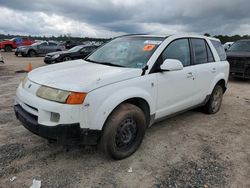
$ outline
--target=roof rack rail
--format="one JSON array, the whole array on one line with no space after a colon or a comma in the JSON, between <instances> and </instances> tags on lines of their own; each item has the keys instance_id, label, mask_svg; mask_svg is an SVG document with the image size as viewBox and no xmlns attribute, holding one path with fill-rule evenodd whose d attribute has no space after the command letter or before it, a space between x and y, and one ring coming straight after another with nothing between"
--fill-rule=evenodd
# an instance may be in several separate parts
<instances>
[{"instance_id":1,"label":"roof rack rail","mask_svg":"<svg viewBox=\"0 0 250 188\"><path fill-rule=\"evenodd\" d=\"M113 38L116 38L129 36L142 35L149 35L145 33L140 33L138 34L131 34L121 35Z\"/></svg>"}]
</instances>

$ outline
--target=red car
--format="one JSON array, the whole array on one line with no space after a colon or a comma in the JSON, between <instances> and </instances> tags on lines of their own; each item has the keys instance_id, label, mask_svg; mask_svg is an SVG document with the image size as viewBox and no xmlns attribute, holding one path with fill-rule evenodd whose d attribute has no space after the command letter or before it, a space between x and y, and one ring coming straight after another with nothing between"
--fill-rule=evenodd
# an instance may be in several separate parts
<instances>
[{"instance_id":1,"label":"red car","mask_svg":"<svg viewBox=\"0 0 250 188\"><path fill-rule=\"evenodd\" d=\"M11 49L15 49L19 46L28 46L34 43L36 41L31 40L27 38L23 38L17 37L18 38L13 38L9 40L5 40L1 42L0 43L0 50L3 49L5 50L3 51L9 52L13 50Z\"/></svg>"}]
</instances>

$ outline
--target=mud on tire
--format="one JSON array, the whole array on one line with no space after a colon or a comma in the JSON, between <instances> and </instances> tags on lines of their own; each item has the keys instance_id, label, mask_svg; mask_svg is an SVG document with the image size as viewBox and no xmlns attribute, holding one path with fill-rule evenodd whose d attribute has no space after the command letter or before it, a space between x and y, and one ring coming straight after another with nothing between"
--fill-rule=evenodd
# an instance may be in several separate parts
<instances>
[{"instance_id":1,"label":"mud on tire","mask_svg":"<svg viewBox=\"0 0 250 188\"><path fill-rule=\"evenodd\" d=\"M213 114L217 113L220 109L222 102L224 92L222 86L218 84L214 87L214 88L212 93L208 101L204 107L203 109L205 113L209 114Z\"/></svg>"},{"instance_id":2,"label":"mud on tire","mask_svg":"<svg viewBox=\"0 0 250 188\"><path fill-rule=\"evenodd\" d=\"M142 141L147 127L146 123L146 119L144 114L142 110L136 106L128 103L125 103L118 106L111 114L107 120L105 124L102 137L100 141L99 145L102 151L107 155L117 160L126 158L135 152L139 147Z\"/></svg>"}]
</instances>

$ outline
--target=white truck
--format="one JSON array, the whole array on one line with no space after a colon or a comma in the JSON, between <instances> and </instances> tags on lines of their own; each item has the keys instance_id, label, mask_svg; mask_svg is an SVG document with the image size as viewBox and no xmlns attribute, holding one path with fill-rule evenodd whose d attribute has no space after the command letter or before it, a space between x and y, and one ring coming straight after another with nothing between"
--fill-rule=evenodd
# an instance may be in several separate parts
<instances>
[{"instance_id":1,"label":"white truck","mask_svg":"<svg viewBox=\"0 0 250 188\"><path fill-rule=\"evenodd\" d=\"M83 60L77 60L55 65L38 68L29 73L19 86L17 90L14 109L16 116L28 130L50 140L56 140L64 144L98 144L105 153L115 159L122 159L128 157L137 150L143 139L146 129L156 122L173 115L193 108L202 107L205 113L213 114L219 111L224 93L226 91L229 73L229 64L226 60L226 54L219 40L202 36L180 35L166 36L138 35L129 35L115 38L99 48Z\"/></svg>"}]
</instances>

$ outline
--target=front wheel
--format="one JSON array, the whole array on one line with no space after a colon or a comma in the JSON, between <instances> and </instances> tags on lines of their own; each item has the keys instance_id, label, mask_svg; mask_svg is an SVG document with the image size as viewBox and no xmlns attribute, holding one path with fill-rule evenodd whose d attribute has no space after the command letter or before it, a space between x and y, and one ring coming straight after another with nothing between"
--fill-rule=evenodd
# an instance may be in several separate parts
<instances>
[{"instance_id":1,"label":"front wheel","mask_svg":"<svg viewBox=\"0 0 250 188\"><path fill-rule=\"evenodd\" d=\"M63 61L70 61L71 59L71 57L67 56L63 58Z\"/></svg>"},{"instance_id":2,"label":"front wheel","mask_svg":"<svg viewBox=\"0 0 250 188\"><path fill-rule=\"evenodd\" d=\"M204 107L205 112L208 114L213 114L217 113L220 109L222 103L223 97L223 93L224 95L223 89L220 85L216 85L211 95L209 100L205 106Z\"/></svg>"},{"instance_id":3,"label":"front wheel","mask_svg":"<svg viewBox=\"0 0 250 188\"><path fill-rule=\"evenodd\" d=\"M146 129L146 121L145 116L142 110L136 106L128 103L124 103L117 107L112 113L108 119L105 125L100 143L101 148L104 152L106 154L114 159L123 159L133 154L139 147L143 139Z\"/></svg>"}]
</instances>

